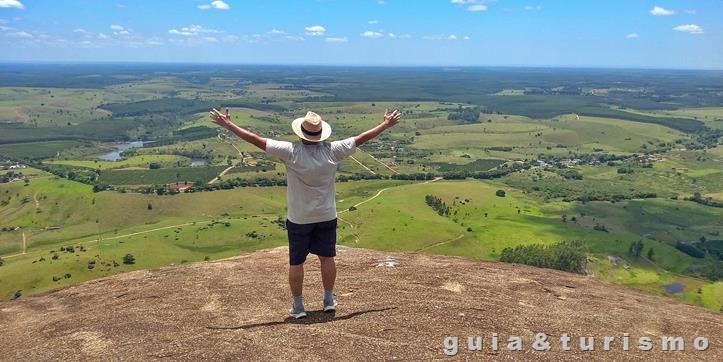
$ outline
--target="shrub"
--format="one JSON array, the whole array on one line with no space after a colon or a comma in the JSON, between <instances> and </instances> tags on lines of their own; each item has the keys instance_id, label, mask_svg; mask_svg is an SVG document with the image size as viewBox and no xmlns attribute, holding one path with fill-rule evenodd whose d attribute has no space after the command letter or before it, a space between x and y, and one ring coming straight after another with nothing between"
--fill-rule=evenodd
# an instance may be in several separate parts
<instances>
[{"instance_id":1,"label":"shrub","mask_svg":"<svg viewBox=\"0 0 723 362\"><path fill-rule=\"evenodd\" d=\"M495 194L496 194L496 196L500 197L504 197L506 196L506 192L505 191L500 189L501 190L497 190Z\"/></svg>"},{"instance_id":2,"label":"shrub","mask_svg":"<svg viewBox=\"0 0 723 362\"><path fill-rule=\"evenodd\" d=\"M1 256L0 258L0 266L3 266L5 262L3 258Z\"/></svg>"},{"instance_id":3,"label":"shrub","mask_svg":"<svg viewBox=\"0 0 723 362\"><path fill-rule=\"evenodd\" d=\"M135 259L133 255L131 254L126 254L123 258L123 263L126 264L130 265L131 264L135 264Z\"/></svg>"},{"instance_id":4,"label":"shrub","mask_svg":"<svg viewBox=\"0 0 723 362\"><path fill-rule=\"evenodd\" d=\"M554 269L583 274L587 265L587 258L581 241L565 241L550 245L542 245L538 244L517 246L513 248L506 248L501 252L500 261L505 262L525 264L538 267Z\"/></svg>"}]
</instances>

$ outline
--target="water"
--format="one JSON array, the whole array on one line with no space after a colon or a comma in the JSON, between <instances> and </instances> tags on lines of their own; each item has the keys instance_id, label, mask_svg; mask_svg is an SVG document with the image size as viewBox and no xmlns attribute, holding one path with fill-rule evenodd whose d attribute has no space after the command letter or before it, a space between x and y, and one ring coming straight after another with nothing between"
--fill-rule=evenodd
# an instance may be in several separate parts
<instances>
[{"instance_id":1,"label":"water","mask_svg":"<svg viewBox=\"0 0 723 362\"><path fill-rule=\"evenodd\" d=\"M663 287L667 293L674 294L680 293L683 292L683 286L680 282L676 282L666 285L663 286Z\"/></svg>"},{"instance_id":2,"label":"water","mask_svg":"<svg viewBox=\"0 0 723 362\"><path fill-rule=\"evenodd\" d=\"M202 167L207 165L208 163L209 162L205 159L201 158L191 158L191 161L190 166L193 167Z\"/></svg>"},{"instance_id":3,"label":"water","mask_svg":"<svg viewBox=\"0 0 723 362\"><path fill-rule=\"evenodd\" d=\"M148 141L132 141L134 142L117 143L112 146L116 149L114 151L104 154L100 155L99 159L107 161L118 161L122 159L121 153L131 148L143 147L146 144L151 143Z\"/></svg>"}]
</instances>

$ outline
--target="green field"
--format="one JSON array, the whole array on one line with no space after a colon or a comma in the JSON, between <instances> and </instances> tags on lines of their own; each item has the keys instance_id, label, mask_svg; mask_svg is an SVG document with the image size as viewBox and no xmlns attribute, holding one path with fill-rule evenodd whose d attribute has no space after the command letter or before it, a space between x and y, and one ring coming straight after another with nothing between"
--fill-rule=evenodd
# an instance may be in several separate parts
<instances>
[{"instance_id":1,"label":"green field","mask_svg":"<svg viewBox=\"0 0 723 362\"><path fill-rule=\"evenodd\" d=\"M114 169L102 172L99 181L111 185L150 185L163 184L181 181L186 181L207 183L219 174L225 167L223 166L210 166L208 167L176 167L156 169L143 169L139 170L131 169L126 170Z\"/></svg>"},{"instance_id":2,"label":"green field","mask_svg":"<svg viewBox=\"0 0 723 362\"><path fill-rule=\"evenodd\" d=\"M297 141L288 124L313 109L333 127L332 141L354 136L380 123L384 109L400 109L403 122L366 144L338 166L339 244L386 250L403 250L497 261L506 247L580 240L589 259L588 275L719 311L723 303L719 243L723 238L723 182L723 103L715 74L702 72L696 79L707 79L704 87L684 73L570 70L472 69L373 69L213 66L183 66L168 70L157 66L89 69L86 74L10 65L0 73L0 166L20 162L30 167L0 173L23 176L0 186L0 299L9 299L18 290L29 295L125 271L226 257L286 243L285 231L278 225L285 215L284 187L271 187L285 178L285 167L279 160L219 129L207 118L210 107L230 108L234 122L268 138ZM143 147L128 149L116 163L97 158L115 149L120 142L149 141ZM165 184L180 181L195 182L194 192L166 195ZM449 213L441 215L428 204L427 195L444 202ZM682 293L667 294L663 286L681 282ZM231 170L212 186L207 183L232 164ZM640 240L643 252L635 257L629 248ZM191 159L205 159L207 166L189 168ZM134 254L136 264L123 264L125 254ZM61 247L73 245L74 252L60 252Z\"/></svg>"}]
</instances>

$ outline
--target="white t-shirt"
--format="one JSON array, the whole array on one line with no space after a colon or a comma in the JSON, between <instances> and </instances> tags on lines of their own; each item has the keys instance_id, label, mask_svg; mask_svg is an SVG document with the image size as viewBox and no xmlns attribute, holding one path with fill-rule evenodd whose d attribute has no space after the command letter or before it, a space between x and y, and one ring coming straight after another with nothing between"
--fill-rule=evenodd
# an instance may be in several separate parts
<instances>
[{"instance_id":1,"label":"white t-shirt","mask_svg":"<svg viewBox=\"0 0 723 362\"><path fill-rule=\"evenodd\" d=\"M354 136L341 141L336 141L329 143L320 143L311 145L267 139L266 148L267 153L277 157L283 161L287 170L287 198L288 210L287 217L289 221L299 224L307 224L333 220L337 217L335 201L335 177L338 163L355 152L356 148Z\"/></svg>"}]
</instances>

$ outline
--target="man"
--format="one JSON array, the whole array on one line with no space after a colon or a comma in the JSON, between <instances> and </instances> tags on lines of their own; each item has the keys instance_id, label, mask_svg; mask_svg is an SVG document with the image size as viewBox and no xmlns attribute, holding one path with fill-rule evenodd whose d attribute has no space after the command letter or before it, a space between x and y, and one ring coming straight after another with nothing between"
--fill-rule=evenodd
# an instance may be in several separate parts
<instances>
[{"instance_id":1,"label":"man","mask_svg":"<svg viewBox=\"0 0 723 362\"><path fill-rule=\"evenodd\" d=\"M293 132L300 138L300 144L264 138L232 123L228 108L224 114L215 109L210 112L212 120L217 124L229 130L241 138L283 161L287 171L287 199L288 209L286 222L289 244L289 283L293 299L292 307L288 314L296 319L306 317L302 294L304 272L303 265L309 253L319 256L324 292L323 309L326 313L336 311L337 303L333 295L336 272L334 257L336 256L336 234L337 220L335 194L335 178L338 163L355 152L357 147L376 137L385 130L397 124L402 116L398 110L392 112L386 111L382 122L375 127L354 137L328 143L323 142L331 135L331 126L314 112L308 112L305 117L295 119L291 124Z\"/></svg>"}]
</instances>

